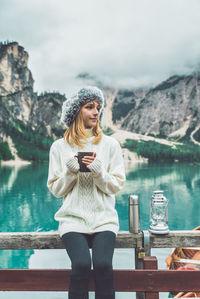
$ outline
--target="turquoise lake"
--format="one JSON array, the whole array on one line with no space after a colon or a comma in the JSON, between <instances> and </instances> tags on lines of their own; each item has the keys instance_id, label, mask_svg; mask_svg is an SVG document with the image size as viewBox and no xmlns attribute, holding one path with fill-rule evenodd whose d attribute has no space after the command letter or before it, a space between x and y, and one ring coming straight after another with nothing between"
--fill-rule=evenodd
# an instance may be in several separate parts
<instances>
[{"instance_id":1,"label":"turquoise lake","mask_svg":"<svg viewBox=\"0 0 200 299\"><path fill-rule=\"evenodd\" d=\"M192 229L200 224L200 165L173 163L175 164L145 164L141 163L133 166L128 169L126 175L127 181L122 191L117 194L116 199L116 208L118 212L120 221L120 230L128 230L128 198L130 194L138 194L140 201L141 230L147 230L149 227L150 201L153 191L158 190L163 190L168 200L169 226L170 230L181 230ZM16 167L0 166L0 228L1 232L56 231L57 229L57 223L54 219L54 215L61 204L61 199L56 198L51 195L46 186L48 167L48 163L44 164L36 164L20 167ZM0 253L0 268L43 268L54 267L60 268L60 264L65 268L69 264L69 260L63 265L63 260L57 250L2 250ZM118 268L123 267L120 255L120 250L117 250L115 258L115 262ZM35 298L66 298L66 294L47 296L43 295ZM130 254L132 260L132 253L126 251L126 255L123 255L124 264L129 263ZM10 298L11 292L0 292L0 298ZM54 259L54 264L49 265L48 260ZM61 249L65 258L66 253ZM48 261L45 265L45 259Z\"/></svg>"}]
</instances>

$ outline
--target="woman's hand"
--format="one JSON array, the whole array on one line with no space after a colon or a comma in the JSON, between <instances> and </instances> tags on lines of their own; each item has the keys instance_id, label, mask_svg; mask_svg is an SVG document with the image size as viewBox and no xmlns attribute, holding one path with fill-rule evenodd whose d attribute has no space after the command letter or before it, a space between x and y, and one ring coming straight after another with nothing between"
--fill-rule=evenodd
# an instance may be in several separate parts
<instances>
[{"instance_id":1,"label":"woman's hand","mask_svg":"<svg viewBox=\"0 0 200 299\"><path fill-rule=\"evenodd\" d=\"M71 158L70 158L66 161L66 165L68 169L72 172L77 173L79 171L80 167L79 162L78 164L77 158L73 157Z\"/></svg>"},{"instance_id":2,"label":"woman's hand","mask_svg":"<svg viewBox=\"0 0 200 299\"><path fill-rule=\"evenodd\" d=\"M93 156L84 156L84 158L82 158L82 162L86 165L90 165L95 159L96 157L96 153L95 151Z\"/></svg>"}]
</instances>

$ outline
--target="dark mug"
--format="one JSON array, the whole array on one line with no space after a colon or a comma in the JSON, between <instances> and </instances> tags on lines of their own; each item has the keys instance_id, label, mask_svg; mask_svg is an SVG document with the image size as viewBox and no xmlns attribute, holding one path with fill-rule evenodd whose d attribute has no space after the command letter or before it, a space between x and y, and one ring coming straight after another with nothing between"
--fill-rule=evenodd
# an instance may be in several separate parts
<instances>
[{"instance_id":1,"label":"dark mug","mask_svg":"<svg viewBox=\"0 0 200 299\"><path fill-rule=\"evenodd\" d=\"M90 170L87 166L87 165L82 162L82 158L85 156L94 156L94 152L78 152L76 156L74 156L78 158L78 162L80 166L80 172L90 172Z\"/></svg>"}]
</instances>

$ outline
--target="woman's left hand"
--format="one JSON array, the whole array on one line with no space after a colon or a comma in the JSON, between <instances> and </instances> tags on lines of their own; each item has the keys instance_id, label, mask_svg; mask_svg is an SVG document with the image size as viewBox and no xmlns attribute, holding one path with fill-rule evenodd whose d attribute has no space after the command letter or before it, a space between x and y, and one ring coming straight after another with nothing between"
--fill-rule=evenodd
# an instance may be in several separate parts
<instances>
[{"instance_id":1,"label":"woman's left hand","mask_svg":"<svg viewBox=\"0 0 200 299\"><path fill-rule=\"evenodd\" d=\"M87 165L89 165L95 160L96 156L96 152L94 152L94 156L84 156L84 158L82 158L82 162Z\"/></svg>"}]
</instances>

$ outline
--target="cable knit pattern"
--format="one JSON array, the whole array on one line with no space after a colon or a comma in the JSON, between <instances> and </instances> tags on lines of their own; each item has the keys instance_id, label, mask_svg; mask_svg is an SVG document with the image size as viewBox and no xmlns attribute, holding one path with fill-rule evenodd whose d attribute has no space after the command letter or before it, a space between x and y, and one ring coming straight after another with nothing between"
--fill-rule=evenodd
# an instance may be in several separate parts
<instances>
[{"instance_id":1,"label":"cable knit pattern","mask_svg":"<svg viewBox=\"0 0 200 299\"><path fill-rule=\"evenodd\" d=\"M94 190L94 185L93 181L91 177L91 174L87 173L80 173L79 178L79 187L78 194L81 199L82 203L82 211L84 214L83 216L87 225L90 225L90 222L94 219L96 212L98 208L98 204L97 203L94 199L93 188Z\"/></svg>"},{"instance_id":2,"label":"cable knit pattern","mask_svg":"<svg viewBox=\"0 0 200 299\"><path fill-rule=\"evenodd\" d=\"M55 214L55 218L59 223L58 229L60 236L67 232L74 231L91 234L100 231L109 230L117 234L119 230L119 224L117 212L115 208L115 193L119 191L123 186L125 181L125 175L123 159L120 145L114 138L103 135L101 141L96 145L92 143L94 136L91 136L91 131L88 131L88 139L83 141L85 147L81 148L77 146L71 146L62 138L53 143L50 150L49 161L49 171L47 185L52 194L57 197L62 197L63 201L61 206ZM92 171L85 173L78 171L74 156L81 151L89 151L96 152L96 159L87 167Z\"/></svg>"},{"instance_id":3,"label":"cable knit pattern","mask_svg":"<svg viewBox=\"0 0 200 299\"><path fill-rule=\"evenodd\" d=\"M66 165L70 171L73 171L71 172L77 173L79 171L80 167L79 162L78 164L77 158L73 157L71 158L66 161Z\"/></svg>"}]
</instances>

